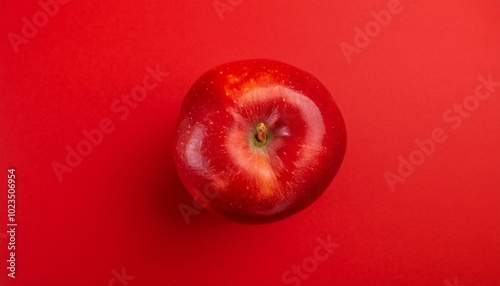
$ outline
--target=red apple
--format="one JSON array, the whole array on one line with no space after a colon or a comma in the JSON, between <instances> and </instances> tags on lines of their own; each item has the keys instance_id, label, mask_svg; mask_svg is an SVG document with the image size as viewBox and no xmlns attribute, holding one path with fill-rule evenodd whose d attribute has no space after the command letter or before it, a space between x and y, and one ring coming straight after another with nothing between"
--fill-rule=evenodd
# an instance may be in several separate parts
<instances>
[{"instance_id":1,"label":"red apple","mask_svg":"<svg viewBox=\"0 0 500 286\"><path fill-rule=\"evenodd\" d=\"M200 205L217 214L234 221L246 223L263 223L275 221L291 215L307 207L323 193L332 181L342 162L346 146L346 133L343 118L331 95L321 82L312 75L293 66L272 60L257 59L226 63L208 71L195 82L184 98L177 125L174 147L174 159L178 174L183 184Z\"/></svg>"}]
</instances>

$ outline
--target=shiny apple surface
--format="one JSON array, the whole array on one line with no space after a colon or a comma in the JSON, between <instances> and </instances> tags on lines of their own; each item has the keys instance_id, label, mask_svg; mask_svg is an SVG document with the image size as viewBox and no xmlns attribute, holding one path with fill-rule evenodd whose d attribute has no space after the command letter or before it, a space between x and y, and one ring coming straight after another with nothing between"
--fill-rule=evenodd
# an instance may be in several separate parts
<instances>
[{"instance_id":1,"label":"shiny apple surface","mask_svg":"<svg viewBox=\"0 0 500 286\"><path fill-rule=\"evenodd\" d=\"M174 159L179 177L186 188L198 202L209 210L228 219L244 223L262 223L275 221L293 214L307 207L323 193L332 181L342 162L346 147L346 134L344 120L331 95L321 82L309 73L284 63L270 60L245 60L221 65L208 71L197 80L185 96L177 124L174 147Z\"/></svg>"}]
</instances>

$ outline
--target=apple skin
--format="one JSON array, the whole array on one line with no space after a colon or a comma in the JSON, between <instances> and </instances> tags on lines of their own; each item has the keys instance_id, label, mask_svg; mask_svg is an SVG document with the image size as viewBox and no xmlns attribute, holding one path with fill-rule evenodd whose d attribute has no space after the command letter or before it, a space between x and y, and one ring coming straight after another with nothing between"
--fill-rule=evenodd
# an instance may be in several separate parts
<instances>
[{"instance_id":1,"label":"apple skin","mask_svg":"<svg viewBox=\"0 0 500 286\"><path fill-rule=\"evenodd\" d=\"M330 93L319 80L312 75L295 67L274 60L256 59L231 62L215 67L204 74L193 84L183 101L177 124L173 154L177 172L183 184L200 205L212 212L233 221L251 224L273 222L294 214L307 207L323 193L332 181L342 162L346 147L346 134L344 120Z\"/></svg>"}]
</instances>

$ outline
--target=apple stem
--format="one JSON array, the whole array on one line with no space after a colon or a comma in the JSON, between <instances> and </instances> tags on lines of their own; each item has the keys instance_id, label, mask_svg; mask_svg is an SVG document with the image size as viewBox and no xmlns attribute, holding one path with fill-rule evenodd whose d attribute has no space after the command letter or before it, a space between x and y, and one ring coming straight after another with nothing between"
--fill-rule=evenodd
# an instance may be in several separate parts
<instances>
[{"instance_id":1,"label":"apple stem","mask_svg":"<svg viewBox=\"0 0 500 286\"><path fill-rule=\"evenodd\" d=\"M257 141L263 145L266 143L267 135L267 129L264 123L262 122L256 126L256 130L257 132L256 137Z\"/></svg>"}]
</instances>

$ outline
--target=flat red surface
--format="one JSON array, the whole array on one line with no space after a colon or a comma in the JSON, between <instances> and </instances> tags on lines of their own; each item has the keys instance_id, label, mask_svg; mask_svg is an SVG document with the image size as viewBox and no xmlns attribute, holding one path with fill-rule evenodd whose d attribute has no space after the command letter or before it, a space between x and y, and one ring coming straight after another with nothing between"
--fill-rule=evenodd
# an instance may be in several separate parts
<instances>
[{"instance_id":1,"label":"flat red surface","mask_svg":"<svg viewBox=\"0 0 500 286\"><path fill-rule=\"evenodd\" d=\"M341 49L342 42L354 46L355 27L365 28L374 18L373 14L394 4L390 1L243 1L219 17L211 1L72 1L63 5L45 22L37 1L4 1L0 1L0 248L0 285L392 285L500 285L500 84L479 88L481 100L474 98L480 77L500 82L500 1L401 1L396 14L379 31L372 25L372 38L347 59ZM182 203L193 205L175 173L171 152L174 124L183 97L195 79L208 69L224 62L252 58L269 58L292 64L317 76L331 92L344 115L348 136L347 152L341 169L326 193L308 209L288 219L268 225L250 226L223 221L203 210L186 224L177 206ZM112 125L99 144L59 180L53 168L54 161L65 165L68 147L75 148L86 138L81 131L96 129L103 119ZM8 278L7 193L7 169L16 168L16 279ZM157 64L167 74L144 100L118 113L112 106L123 108L122 96L130 93ZM398 175L399 155L409 160L410 153L419 165L391 188L384 175L388 171ZM430 138L436 128L443 142L422 158L414 141ZM326 260L313 262L319 237L339 244ZM23 17L31 21L36 13L40 27L17 45L11 44L12 33L23 36ZM284 272L305 262L310 272L293 282L281 279ZM469 111L453 110L464 103Z\"/></svg>"}]
</instances>

